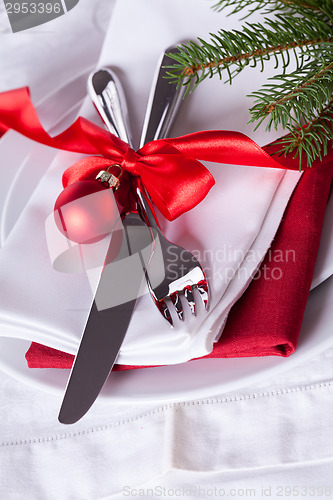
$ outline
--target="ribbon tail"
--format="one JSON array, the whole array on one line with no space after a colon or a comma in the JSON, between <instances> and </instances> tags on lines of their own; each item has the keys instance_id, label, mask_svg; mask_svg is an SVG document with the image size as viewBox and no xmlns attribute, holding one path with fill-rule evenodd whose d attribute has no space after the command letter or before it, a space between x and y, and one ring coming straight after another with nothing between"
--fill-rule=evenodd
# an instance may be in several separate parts
<instances>
[{"instance_id":1,"label":"ribbon tail","mask_svg":"<svg viewBox=\"0 0 333 500\"><path fill-rule=\"evenodd\" d=\"M198 160L229 164L285 169L298 170L299 166L298 161L290 161L289 156L287 161L278 161L268 154L277 152L277 147L273 148L269 146L262 148L251 139L245 135L241 133L233 131L202 131L171 139L165 139L169 144L176 148L181 152Z\"/></svg>"},{"instance_id":2,"label":"ribbon tail","mask_svg":"<svg viewBox=\"0 0 333 500\"><path fill-rule=\"evenodd\" d=\"M66 130L55 137L51 137L45 130L41 124L36 111L30 97L29 89L26 87L0 93L0 128L4 131L12 129L37 142L51 147L77 153L92 154L96 154L114 157L115 161L119 161L128 147L125 143L105 130L84 118L80 117Z\"/></svg>"}]
</instances>

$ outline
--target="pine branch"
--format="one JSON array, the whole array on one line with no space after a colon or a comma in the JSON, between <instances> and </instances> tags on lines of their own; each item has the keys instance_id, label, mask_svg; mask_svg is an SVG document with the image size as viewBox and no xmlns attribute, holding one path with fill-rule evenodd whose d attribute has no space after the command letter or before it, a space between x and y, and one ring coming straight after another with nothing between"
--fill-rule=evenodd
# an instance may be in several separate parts
<instances>
[{"instance_id":1,"label":"pine branch","mask_svg":"<svg viewBox=\"0 0 333 500\"><path fill-rule=\"evenodd\" d=\"M186 86L188 92L193 82L192 91L203 81L216 75L230 83L244 68L260 66L260 71L264 70L266 62L271 59L275 60L275 69L281 67L282 73L272 79L258 91L253 93L251 97L255 99L253 106L250 110L251 116L250 122L257 122L256 129L267 118L266 130L280 126L290 131L288 135L279 142L282 146L281 154L293 151L302 158L305 154L308 166L312 164L313 160L327 154L329 143L332 139L332 128L333 62L333 0L220 0L214 7L217 12L227 7L233 7L231 14L246 9L251 13L257 10L274 13L273 18L264 18L264 23L245 23L241 30L221 30L211 36L208 41L198 38L198 42L190 42L181 46L178 54L170 55L176 62L168 68L168 77ZM293 59L296 64L296 70L288 74L288 67Z\"/></svg>"},{"instance_id":2,"label":"pine branch","mask_svg":"<svg viewBox=\"0 0 333 500\"><path fill-rule=\"evenodd\" d=\"M318 71L312 76L307 75L303 82L292 86L291 90L285 95L269 105L269 106L266 105L264 109L271 113L275 110L277 106L287 103L291 101L292 107L294 103L293 101L295 97L301 97L309 91L321 92L327 99L332 90L326 84L326 78L328 75L328 80L331 84L333 72L333 61L331 63L322 68ZM289 74L289 78L285 80L287 84L290 85L290 80L293 76ZM312 100L317 101L317 95L314 95ZM297 72L297 76L299 77L299 72ZM277 87L274 85L274 89Z\"/></svg>"},{"instance_id":3,"label":"pine branch","mask_svg":"<svg viewBox=\"0 0 333 500\"><path fill-rule=\"evenodd\" d=\"M250 109L251 119L249 123L253 122L257 122L255 131L263 121L268 118L266 130L270 131L273 125L276 130L279 124L284 128L293 124L297 127L316 118L326 104L332 98L333 84L333 61L325 65L320 63L320 61L313 61L308 64L300 71L296 71L288 75L280 75L272 78L273 84L265 84L261 90L253 93L251 96L256 98L254 106Z\"/></svg>"},{"instance_id":4,"label":"pine branch","mask_svg":"<svg viewBox=\"0 0 333 500\"><path fill-rule=\"evenodd\" d=\"M299 157L299 166L301 171L302 166L303 154L305 154L308 167L311 167L313 161L317 159L322 160L323 157L327 155L328 149L333 147L333 99L321 110L320 114L305 126L298 130L293 129L289 126L286 127L291 131L288 134L275 143L284 146L274 154L282 154L285 156L289 153L295 152L294 158Z\"/></svg>"},{"instance_id":5,"label":"pine branch","mask_svg":"<svg viewBox=\"0 0 333 500\"><path fill-rule=\"evenodd\" d=\"M285 68L290 62L290 57L284 54L292 50L298 69L302 67L306 57L320 57L329 45L332 49L333 40L332 27L319 19L299 19L292 17L284 18L278 15L275 19L265 19L266 24L257 23L253 24L246 23L242 31L235 30L229 31L221 30L216 34L212 34L209 42L198 37L200 44L192 41L181 47L179 54L173 54L172 58L177 62L169 70L168 74L172 79L184 81L187 85L193 79L195 83L195 87L206 78L218 74L222 80L222 70L226 70L228 74L228 81L250 64L254 67L260 62L262 72L264 68L264 63L272 57L275 58L276 68L281 65Z\"/></svg>"},{"instance_id":6,"label":"pine branch","mask_svg":"<svg viewBox=\"0 0 333 500\"><path fill-rule=\"evenodd\" d=\"M219 12L229 7L234 7L229 15L237 13L244 9L249 11L243 18L249 17L255 11L262 10L263 14L282 12L286 12L290 14L300 13L304 15L304 10L307 9L319 15L332 20L332 11L331 0L253 0L221 0L213 6L213 9Z\"/></svg>"}]
</instances>

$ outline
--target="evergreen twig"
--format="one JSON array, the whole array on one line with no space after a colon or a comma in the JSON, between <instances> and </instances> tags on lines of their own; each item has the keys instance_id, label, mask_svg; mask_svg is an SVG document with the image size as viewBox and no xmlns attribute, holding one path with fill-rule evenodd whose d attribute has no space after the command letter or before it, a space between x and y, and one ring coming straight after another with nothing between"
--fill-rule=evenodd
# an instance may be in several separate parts
<instances>
[{"instance_id":1,"label":"evergreen twig","mask_svg":"<svg viewBox=\"0 0 333 500\"><path fill-rule=\"evenodd\" d=\"M274 11L274 17L265 18L263 23L245 23L241 30L221 30L211 36L209 42L198 37L198 42L190 42L181 46L179 54L173 54L174 64L168 68L168 77L190 87L189 83L194 82L193 89L206 79L218 75L227 82L232 83L233 78L248 66L253 67L260 66L260 71L264 70L266 62L271 59L275 60L275 69L281 67L282 73L273 78L259 90L253 93L254 104L250 110L251 117L250 122L257 122L256 128L267 119L266 129L277 128L279 124L290 133L278 142L282 145L281 153L286 154L292 151L301 159L305 156L307 165L311 165L316 158L321 158L326 155L333 138L332 126L333 64L333 0L221 0L213 7L218 11L228 7L232 8L231 14L245 9L250 10L248 15L257 10L261 10L265 13ZM297 69L288 72L292 59Z\"/></svg>"}]
</instances>

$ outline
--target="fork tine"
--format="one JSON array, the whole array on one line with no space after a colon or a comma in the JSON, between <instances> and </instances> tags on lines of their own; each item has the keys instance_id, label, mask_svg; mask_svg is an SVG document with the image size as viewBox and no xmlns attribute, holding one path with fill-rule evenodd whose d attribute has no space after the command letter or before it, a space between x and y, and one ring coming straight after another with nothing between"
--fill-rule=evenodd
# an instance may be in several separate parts
<instances>
[{"instance_id":1,"label":"fork tine","mask_svg":"<svg viewBox=\"0 0 333 500\"><path fill-rule=\"evenodd\" d=\"M170 311L169 310L164 299L162 299L156 301L156 304L163 317L167 320L172 327L173 327L173 323Z\"/></svg>"},{"instance_id":2,"label":"fork tine","mask_svg":"<svg viewBox=\"0 0 333 500\"><path fill-rule=\"evenodd\" d=\"M197 288L199 292L205 308L207 311L208 307L209 296L208 289L207 281L206 279L202 279L197 285Z\"/></svg>"},{"instance_id":3,"label":"fork tine","mask_svg":"<svg viewBox=\"0 0 333 500\"><path fill-rule=\"evenodd\" d=\"M193 291L191 286L185 286L183 290L185 297L189 305L192 315L195 316L196 314L195 306L195 302L193 294Z\"/></svg>"},{"instance_id":4,"label":"fork tine","mask_svg":"<svg viewBox=\"0 0 333 500\"><path fill-rule=\"evenodd\" d=\"M178 293L179 292L175 292L170 295L170 298L176 310L178 317L180 320L184 320L184 316L182 304Z\"/></svg>"}]
</instances>

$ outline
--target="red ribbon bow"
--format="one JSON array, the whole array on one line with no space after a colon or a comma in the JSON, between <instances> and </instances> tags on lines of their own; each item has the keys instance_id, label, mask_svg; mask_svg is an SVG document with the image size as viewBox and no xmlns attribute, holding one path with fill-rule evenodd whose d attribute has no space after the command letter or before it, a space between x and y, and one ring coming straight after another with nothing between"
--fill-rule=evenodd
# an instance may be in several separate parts
<instances>
[{"instance_id":1,"label":"red ribbon bow","mask_svg":"<svg viewBox=\"0 0 333 500\"><path fill-rule=\"evenodd\" d=\"M28 88L20 88L0 94L0 124L5 130L11 128L39 143L63 150L97 156L90 156L68 168L63 175L63 183L64 187L76 181L93 177L103 168L111 163L119 163L125 171L140 177L156 206L168 220L172 220L195 206L203 200L215 182L209 171L198 160L222 163L277 168L298 168L298 163L288 160L288 164L277 163L267 152L246 136L238 132L222 131L207 131L195 133L172 139L163 139L150 142L135 152L128 144L89 121L80 117L66 130L52 139L42 127L30 98Z\"/></svg>"}]
</instances>

